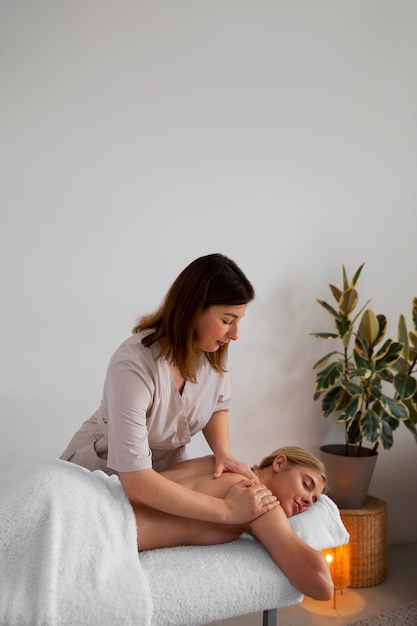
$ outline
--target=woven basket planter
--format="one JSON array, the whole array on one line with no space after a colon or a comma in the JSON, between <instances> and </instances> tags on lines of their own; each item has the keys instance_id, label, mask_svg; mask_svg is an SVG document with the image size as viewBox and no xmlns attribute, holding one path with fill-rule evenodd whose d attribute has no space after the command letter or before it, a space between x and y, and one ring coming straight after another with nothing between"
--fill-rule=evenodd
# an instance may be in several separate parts
<instances>
[{"instance_id":1,"label":"woven basket planter","mask_svg":"<svg viewBox=\"0 0 417 626\"><path fill-rule=\"evenodd\" d=\"M340 509L342 521L350 535L350 587L357 588L374 586L383 582L387 574L387 552L386 547L387 525L387 508L386 503L372 496L367 496L364 506L359 509Z\"/></svg>"}]
</instances>

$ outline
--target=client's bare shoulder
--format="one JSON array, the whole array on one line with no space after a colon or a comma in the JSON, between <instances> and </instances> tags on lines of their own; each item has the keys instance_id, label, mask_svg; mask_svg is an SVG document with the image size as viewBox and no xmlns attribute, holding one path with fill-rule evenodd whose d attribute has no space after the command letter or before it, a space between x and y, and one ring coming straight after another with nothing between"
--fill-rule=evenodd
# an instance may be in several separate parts
<instances>
[{"instance_id":1,"label":"client's bare shoulder","mask_svg":"<svg viewBox=\"0 0 417 626\"><path fill-rule=\"evenodd\" d=\"M205 475L214 473L214 455L207 455L207 456L190 459L182 462L165 471L161 472L163 475L171 480L178 481L194 476Z\"/></svg>"},{"instance_id":2,"label":"client's bare shoulder","mask_svg":"<svg viewBox=\"0 0 417 626\"><path fill-rule=\"evenodd\" d=\"M216 497L223 498L231 486L245 478L244 476L239 474L228 472L223 473L221 477L213 479L214 467L214 457L210 455L208 456L188 460L175 466L167 471L163 472L164 476L192 490Z\"/></svg>"}]
</instances>

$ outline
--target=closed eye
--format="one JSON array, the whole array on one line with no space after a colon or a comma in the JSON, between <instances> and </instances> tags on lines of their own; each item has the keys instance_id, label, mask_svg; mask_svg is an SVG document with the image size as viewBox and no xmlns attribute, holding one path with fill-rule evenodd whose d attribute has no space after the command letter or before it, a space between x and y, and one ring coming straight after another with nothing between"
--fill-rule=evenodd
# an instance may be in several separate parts
<instances>
[{"instance_id":1,"label":"closed eye","mask_svg":"<svg viewBox=\"0 0 417 626\"><path fill-rule=\"evenodd\" d=\"M306 490L310 492L313 490L314 486L315 485L311 484L307 481L303 481L303 485ZM317 500L317 496L313 496L312 499L312 501L314 504Z\"/></svg>"}]
</instances>

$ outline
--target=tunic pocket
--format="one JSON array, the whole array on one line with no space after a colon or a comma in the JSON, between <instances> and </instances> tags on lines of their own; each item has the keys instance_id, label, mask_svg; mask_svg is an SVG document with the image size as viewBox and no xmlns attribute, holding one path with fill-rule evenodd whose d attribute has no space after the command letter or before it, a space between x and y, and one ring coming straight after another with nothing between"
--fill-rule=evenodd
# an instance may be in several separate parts
<instances>
[{"instance_id":1,"label":"tunic pocket","mask_svg":"<svg viewBox=\"0 0 417 626\"><path fill-rule=\"evenodd\" d=\"M107 460L98 456L94 446L96 442L94 441L77 450L66 459L70 462L86 468L92 471L97 470L101 470L110 475L115 473L114 471L107 467Z\"/></svg>"}]
</instances>

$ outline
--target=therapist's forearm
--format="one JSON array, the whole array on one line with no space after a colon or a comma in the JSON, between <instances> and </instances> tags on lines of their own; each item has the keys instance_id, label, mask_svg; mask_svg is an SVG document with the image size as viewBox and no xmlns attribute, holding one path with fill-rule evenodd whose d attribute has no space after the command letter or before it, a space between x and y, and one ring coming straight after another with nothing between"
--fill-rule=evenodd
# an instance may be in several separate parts
<instances>
[{"instance_id":1,"label":"therapist's forearm","mask_svg":"<svg viewBox=\"0 0 417 626\"><path fill-rule=\"evenodd\" d=\"M276 505L276 500L266 488L244 480L240 480L229 489L224 497L218 497L191 490L181 484L174 482L151 469L118 474L127 496L133 505L138 504L146 505L155 509L178 516L219 523L234 524L245 524L266 512Z\"/></svg>"},{"instance_id":2,"label":"therapist's forearm","mask_svg":"<svg viewBox=\"0 0 417 626\"><path fill-rule=\"evenodd\" d=\"M204 437L216 457L228 457L230 454L230 442L228 418L228 413L225 411L218 411L212 415L210 420L203 430Z\"/></svg>"},{"instance_id":3,"label":"therapist's forearm","mask_svg":"<svg viewBox=\"0 0 417 626\"><path fill-rule=\"evenodd\" d=\"M224 500L192 491L182 485L168 479L151 469L133 472L119 473L120 480L129 499L133 503L143 504L170 514L221 523L229 522L228 512Z\"/></svg>"}]
</instances>

